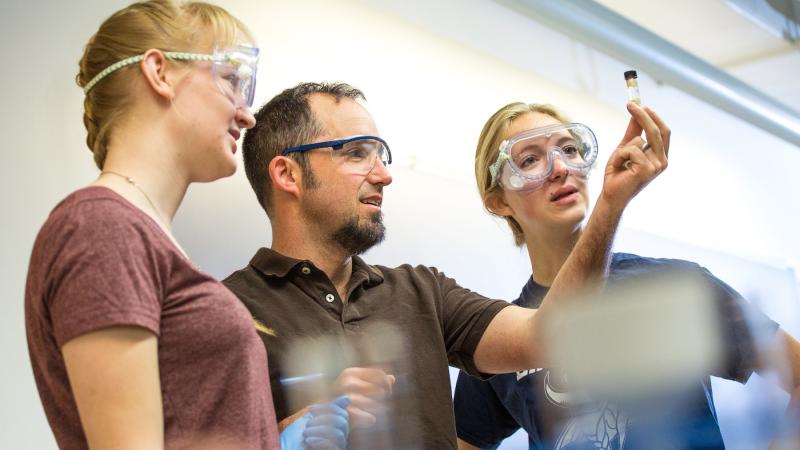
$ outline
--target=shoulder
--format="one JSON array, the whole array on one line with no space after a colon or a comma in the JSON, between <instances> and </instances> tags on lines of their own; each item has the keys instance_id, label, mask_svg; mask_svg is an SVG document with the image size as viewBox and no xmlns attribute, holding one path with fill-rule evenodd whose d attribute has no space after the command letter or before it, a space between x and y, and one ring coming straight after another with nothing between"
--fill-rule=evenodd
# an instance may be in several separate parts
<instances>
[{"instance_id":1,"label":"shoulder","mask_svg":"<svg viewBox=\"0 0 800 450\"><path fill-rule=\"evenodd\" d=\"M265 287L267 280L263 279L254 268L249 265L234 272L225 278L221 280L221 283L238 298L246 303L249 301L256 301L263 296Z\"/></svg>"},{"instance_id":2,"label":"shoulder","mask_svg":"<svg viewBox=\"0 0 800 450\"><path fill-rule=\"evenodd\" d=\"M460 285L457 281L435 267L422 265L403 264L395 267L389 267L377 265L370 266L371 270L380 275L383 287L388 287L413 290L417 293L424 293L447 299L463 299L467 298L486 299L484 296Z\"/></svg>"},{"instance_id":3,"label":"shoulder","mask_svg":"<svg viewBox=\"0 0 800 450\"><path fill-rule=\"evenodd\" d=\"M709 284L712 288L728 297L740 297L736 291L706 268L695 262L680 259L647 257L625 253L614 253L610 269L609 279L612 283L634 277L665 274L672 273L696 277Z\"/></svg>"},{"instance_id":4,"label":"shoulder","mask_svg":"<svg viewBox=\"0 0 800 450\"><path fill-rule=\"evenodd\" d=\"M382 265L369 265L369 267L387 274L393 274L397 276L427 276L442 273L435 267L422 265L420 264L415 265L410 263L406 263L394 267L390 267Z\"/></svg>"},{"instance_id":5,"label":"shoulder","mask_svg":"<svg viewBox=\"0 0 800 450\"><path fill-rule=\"evenodd\" d=\"M647 257L628 253L613 253L612 260L610 266L610 275L612 279L616 279L631 276L642 275L667 271L679 271L700 272L711 275L706 269L694 262L679 259Z\"/></svg>"},{"instance_id":6,"label":"shoulder","mask_svg":"<svg viewBox=\"0 0 800 450\"><path fill-rule=\"evenodd\" d=\"M38 236L33 248L26 287L26 304L30 305L31 311L48 311L46 317L53 321L57 338L62 343L86 331L116 324L138 324L157 333L159 316L167 282L174 279L176 262L185 263L158 226L145 214L108 188L90 187L74 192L57 205L48 218Z\"/></svg>"},{"instance_id":7,"label":"shoulder","mask_svg":"<svg viewBox=\"0 0 800 450\"><path fill-rule=\"evenodd\" d=\"M731 287L721 280L705 267L695 262L681 259L648 257L626 253L614 253L611 264L610 271L610 280L618 280L632 276L644 275L668 272L677 272L687 273L693 275L699 275L714 286L729 291L734 291Z\"/></svg>"},{"instance_id":8,"label":"shoulder","mask_svg":"<svg viewBox=\"0 0 800 450\"><path fill-rule=\"evenodd\" d=\"M655 268L665 269L672 268L676 268L697 269L702 268L697 263L690 261L679 259L650 257L627 253L614 253L612 257L611 266L612 270L616 268L628 268L632 267Z\"/></svg>"},{"instance_id":9,"label":"shoulder","mask_svg":"<svg viewBox=\"0 0 800 450\"><path fill-rule=\"evenodd\" d=\"M163 257L178 250L173 250L166 237L149 217L111 190L99 187L89 187L74 192L56 206L42 227L34 244L29 267L29 278L57 286L73 283L69 280L80 280L81 276L99 283L112 284L106 277L116 278L146 271L154 273L166 270L164 262L172 259Z\"/></svg>"},{"instance_id":10,"label":"shoulder","mask_svg":"<svg viewBox=\"0 0 800 450\"><path fill-rule=\"evenodd\" d=\"M236 286L252 278L256 274L256 270L250 265L244 267L235 271L220 281L227 286Z\"/></svg>"},{"instance_id":11,"label":"shoulder","mask_svg":"<svg viewBox=\"0 0 800 450\"><path fill-rule=\"evenodd\" d=\"M124 238L131 234L141 237L157 231L157 225L145 214L122 197L111 190L103 187L87 187L74 192L61 201L52 211L42 228L41 234L48 235L52 234L69 236L75 233L85 234L95 238L94 241L103 236L110 237Z\"/></svg>"},{"instance_id":12,"label":"shoulder","mask_svg":"<svg viewBox=\"0 0 800 450\"><path fill-rule=\"evenodd\" d=\"M466 315L487 313L491 312L492 316L501 309L510 305L507 301L492 299L461 285L435 267L420 265L404 264L396 267L371 266L372 270L380 274L381 282L374 285L380 291L393 295L399 295L413 303L431 305L441 312L443 320L453 319L457 321L460 314Z\"/></svg>"},{"instance_id":13,"label":"shoulder","mask_svg":"<svg viewBox=\"0 0 800 450\"><path fill-rule=\"evenodd\" d=\"M439 283L443 281L448 281L456 284L454 280L435 267L422 265L403 264L395 267L390 267L379 265L367 265L370 271L381 276L386 280L397 282L406 282L414 284L425 283Z\"/></svg>"},{"instance_id":14,"label":"shoulder","mask_svg":"<svg viewBox=\"0 0 800 450\"><path fill-rule=\"evenodd\" d=\"M109 210L118 211L122 213L137 211L135 207L114 191L108 188L99 186L89 186L73 192L63 199L54 209L50 216L55 215L66 214L72 211L78 210L86 212Z\"/></svg>"}]
</instances>

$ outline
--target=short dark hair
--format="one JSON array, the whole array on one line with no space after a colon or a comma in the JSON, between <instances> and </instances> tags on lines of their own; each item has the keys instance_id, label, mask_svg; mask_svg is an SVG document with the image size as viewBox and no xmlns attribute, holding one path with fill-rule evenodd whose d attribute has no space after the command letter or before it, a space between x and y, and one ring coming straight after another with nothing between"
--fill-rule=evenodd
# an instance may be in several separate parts
<instances>
[{"instance_id":1,"label":"short dark hair","mask_svg":"<svg viewBox=\"0 0 800 450\"><path fill-rule=\"evenodd\" d=\"M259 202L270 217L272 209L272 185L268 169L269 163L286 148L310 143L325 132L323 126L315 118L308 101L309 96L313 94L326 94L334 97L337 101L342 98L357 100L366 100L364 94L358 89L343 82L305 82L285 90L270 100L255 113L256 126L246 132L243 142L243 158L246 175ZM305 179L311 179L310 167L305 152L293 152L292 157L300 164Z\"/></svg>"}]
</instances>

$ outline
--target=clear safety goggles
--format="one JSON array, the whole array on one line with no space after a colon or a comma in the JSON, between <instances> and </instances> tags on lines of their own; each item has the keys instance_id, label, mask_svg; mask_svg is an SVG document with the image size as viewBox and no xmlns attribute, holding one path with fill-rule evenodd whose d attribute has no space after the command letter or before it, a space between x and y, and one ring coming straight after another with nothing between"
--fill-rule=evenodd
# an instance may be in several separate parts
<instances>
[{"instance_id":1,"label":"clear safety goggles","mask_svg":"<svg viewBox=\"0 0 800 450\"><path fill-rule=\"evenodd\" d=\"M502 142L497 160L489 168L492 179L492 186L499 182L505 189L517 191L533 190L541 188L553 171L555 159L559 158L572 175L586 177L597 158L598 150L597 140L591 129L581 123L565 123L529 130L514 136Z\"/></svg>"},{"instance_id":2,"label":"clear safety goggles","mask_svg":"<svg viewBox=\"0 0 800 450\"><path fill-rule=\"evenodd\" d=\"M392 163L391 153L388 144L381 137L362 135L343 139L321 142L286 148L282 153L283 157L293 153L326 148L330 149L333 160L347 169L350 173L365 175L371 172L375 165L376 161L380 161L385 167Z\"/></svg>"},{"instance_id":3,"label":"clear safety goggles","mask_svg":"<svg viewBox=\"0 0 800 450\"><path fill-rule=\"evenodd\" d=\"M212 62L212 75L221 92L229 98L234 104L252 106L255 90L257 66L259 55L259 48L247 46L239 46L234 48L225 50L215 49L213 54L205 54L178 52L163 52L166 57L173 60L206 61ZM97 74L84 88L84 95L88 93L97 83L110 74L126 66L140 62L144 59L144 55L138 55L118 61Z\"/></svg>"}]
</instances>

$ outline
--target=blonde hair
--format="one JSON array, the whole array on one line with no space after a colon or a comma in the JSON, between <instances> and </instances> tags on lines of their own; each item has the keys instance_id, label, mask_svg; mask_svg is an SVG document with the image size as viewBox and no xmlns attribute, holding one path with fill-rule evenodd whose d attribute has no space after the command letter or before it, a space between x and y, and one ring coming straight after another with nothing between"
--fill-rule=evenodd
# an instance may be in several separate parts
<instances>
[{"instance_id":1,"label":"blonde hair","mask_svg":"<svg viewBox=\"0 0 800 450\"><path fill-rule=\"evenodd\" d=\"M103 22L97 32L89 39L79 64L79 72L76 77L77 84L82 88L99 73L113 64L126 58L142 54L150 49L184 52L210 52L215 45L224 48L243 43L254 43L252 35L245 25L221 7L201 2L191 2L179 4L170 0L150 0L133 4L116 12ZM135 82L136 64L113 72L98 83L85 95L83 120L87 131L86 144L93 153L96 165L102 170L113 129L123 119L133 100L128 86Z\"/></svg>"},{"instance_id":2,"label":"blonde hair","mask_svg":"<svg viewBox=\"0 0 800 450\"><path fill-rule=\"evenodd\" d=\"M507 138L506 134L511 123L516 119L524 114L536 112L546 114L563 123L569 123L568 118L553 106L548 104L529 104L521 102L515 102L504 106L492 115L486 123L481 131L476 150L475 159L475 175L479 193L486 209L489 213L505 219L512 231L516 245L521 247L524 243L524 234L520 225L513 217L499 216L486 207L487 196L501 194L502 188L496 182L493 186L489 168L496 160L499 154L501 142Z\"/></svg>"}]
</instances>

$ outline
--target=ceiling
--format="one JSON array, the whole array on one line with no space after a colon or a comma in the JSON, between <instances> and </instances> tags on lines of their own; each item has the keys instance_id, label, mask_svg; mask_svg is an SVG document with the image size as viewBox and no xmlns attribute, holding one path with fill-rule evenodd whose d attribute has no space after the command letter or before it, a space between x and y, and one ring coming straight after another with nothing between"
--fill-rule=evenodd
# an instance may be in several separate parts
<instances>
[{"instance_id":1,"label":"ceiling","mask_svg":"<svg viewBox=\"0 0 800 450\"><path fill-rule=\"evenodd\" d=\"M758 89L796 111L800 110L800 42L791 43L740 12L774 12L765 0L672 0L668 2L659 2L635 0L596 0L601 4L628 19Z\"/></svg>"}]
</instances>

